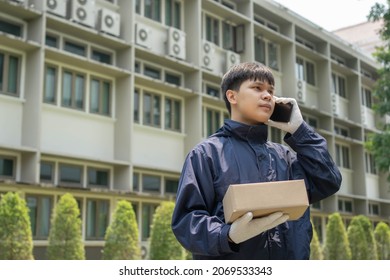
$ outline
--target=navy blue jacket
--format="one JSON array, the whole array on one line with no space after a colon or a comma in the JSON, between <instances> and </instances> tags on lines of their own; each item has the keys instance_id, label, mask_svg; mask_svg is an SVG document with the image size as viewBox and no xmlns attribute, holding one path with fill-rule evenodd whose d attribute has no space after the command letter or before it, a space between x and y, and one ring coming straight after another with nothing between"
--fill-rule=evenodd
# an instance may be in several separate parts
<instances>
[{"instance_id":1,"label":"navy blue jacket","mask_svg":"<svg viewBox=\"0 0 390 280\"><path fill-rule=\"evenodd\" d=\"M255 126L250 126L230 120L226 120L224 126L206 140L199 144L187 155L180 178L175 208L172 219L172 229L179 242L192 253L194 259L308 259L310 255L310 243L312 236L312 231L309 208L299 220L286 222L253 238L239 244L228 243L228 234L231 225L225 223L223 209L222 200L230 184L249 183L287 180L304 179L306 184L309 203L313 203L332 195L339 190L341 182L341 174L328 152L326 140L304 122L294 134L287 133L284 140L295 152L291 151L287 146L267 141L267 135L268 127L263 124Z\"/></svg>"}]
</instances>

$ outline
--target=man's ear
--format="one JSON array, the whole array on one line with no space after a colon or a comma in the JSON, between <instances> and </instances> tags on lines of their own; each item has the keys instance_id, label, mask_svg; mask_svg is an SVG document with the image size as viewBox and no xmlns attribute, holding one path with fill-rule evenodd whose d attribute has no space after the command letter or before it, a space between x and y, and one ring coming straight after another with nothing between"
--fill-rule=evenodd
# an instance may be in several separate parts
<instances>
[{"instance_id":1,"label":"man's ear","mask_svg":"<svg viewBox=\"0 0 390 280\"><path fill-rule=\"evenodd\" d=\"M226 93L227 100L232 104L236 104L237 103L236 96L237 92L233 90L227 90Z\"/></svg>"}]
</instances>

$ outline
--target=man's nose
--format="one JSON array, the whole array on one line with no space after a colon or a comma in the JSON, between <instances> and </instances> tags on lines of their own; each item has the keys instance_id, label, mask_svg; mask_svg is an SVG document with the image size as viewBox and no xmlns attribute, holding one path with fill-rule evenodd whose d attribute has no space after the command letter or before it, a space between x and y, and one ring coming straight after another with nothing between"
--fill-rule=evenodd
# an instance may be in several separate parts
<instances>
[{"instance_id":1,"label":"man's nose","mask_svg":"<svg viewBox=\"0 0 390 280\"><path fill-rule=\"evenodd\" d=\"M264 100L268 100L268 101L272 99L272 95L266 90L262 92L261 98Z\"/></svg>"}]
</instances>

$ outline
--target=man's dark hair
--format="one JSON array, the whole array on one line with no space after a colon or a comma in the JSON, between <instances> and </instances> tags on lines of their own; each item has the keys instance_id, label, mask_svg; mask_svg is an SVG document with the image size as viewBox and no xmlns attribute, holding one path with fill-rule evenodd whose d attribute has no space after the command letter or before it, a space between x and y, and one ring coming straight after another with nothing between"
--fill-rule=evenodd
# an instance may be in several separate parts
<instances>
[{"instance_id":1,"label":"man's dark hair","mask_svg":"<svg viewBox=\"0 0 390 280\"><path fill-rule=\"evenodd\" d=\"M257 81L265 81L274 87L275 85L274 77L271 70L266 66L260 63L256 62L245 62L232 66L224 75L221 84L221 88L226 107L231 116L231 105L226 96L226 90L233 90L238 91L242 83L248 80Z\"/></svg>"}]
</instances>

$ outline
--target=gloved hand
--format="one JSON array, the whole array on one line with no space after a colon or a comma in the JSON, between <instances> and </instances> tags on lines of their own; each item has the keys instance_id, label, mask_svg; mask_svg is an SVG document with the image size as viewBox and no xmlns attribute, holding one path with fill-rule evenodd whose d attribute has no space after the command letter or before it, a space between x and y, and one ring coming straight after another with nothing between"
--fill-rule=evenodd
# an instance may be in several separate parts
<instances>
[{"instance_id":1,"label":"gloved hand","mask_svg":"<svg viewBox=\"0 0 390 280\"><path fill-rule=\"evenodd\" d=\"M256 236L265 231L275 227L280 224L288 220L289 216L281 212L277 212L273 213L266 217L258 218L253 219L253 212L247 212L247 213L233 222L230 229L229 233L229 237L234 243L238 244L251 238Z\"/></svg>"},{"instance_id":2,"label":"gloved hand","mask_svg":"<svg viewBox=\"0 0 390 280\"><path fill-rule=\"evenodd\" d=\"M270 126L278 128L286 132L293 134L303 122L303 118L296 100L294 98L274 97L275 101L275 105L277 103L292 103L293 105L292 110L291 117L289 122L277 122L270 120L269 121L265 123Z\"/></svg>"}]
</instances>

